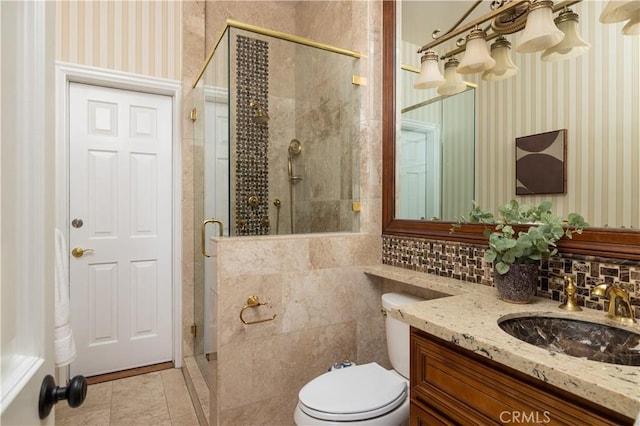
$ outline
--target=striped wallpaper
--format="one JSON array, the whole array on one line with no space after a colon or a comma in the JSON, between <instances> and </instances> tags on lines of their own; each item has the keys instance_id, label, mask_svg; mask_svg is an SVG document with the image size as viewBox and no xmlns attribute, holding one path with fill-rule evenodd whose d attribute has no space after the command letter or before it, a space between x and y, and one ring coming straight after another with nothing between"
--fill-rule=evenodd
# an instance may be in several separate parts
<instances>
[{"instance_id":1,"label":"striped wallpaper","mask_svg":"<svg viewBox=\"0 0 640 426\"><path fill-rule=\"evenodd\" d=\"M181 79L182 19L182 3L178 1L56 1L56 60L150 76L177 80Z\"/></svg>"},{"instance_id":2,"label":"striped wallpaper","mask_svg":"<svg viewBox=\"0 0 640 426\"><path fill-rule=\"evenodd\" d=\"M623 24L604 25L597 21L605 2L585 1L571 8L580 15L580 30L583 38L592 44L592 48L580 57L556 63L541 62L539 53L522 55L512 50L512 58L520 69L518 75L505 81L484 82L478 73L465 78L479 85L476 94L477 127L476 170L476 199L482 207L491 208L503 204L514 198L527 203L537 203L546 199L553 200L555 212L566 216L570 212L580 212L593 226L640 227L640 73L640 43L638 37L622 36L620 30ZM563 195L548 195L515 197L515 138L558 129L567 129L567 193ZM508 37L515 47L519 35ZM416 57L415 50L406 49L412 59Z\"/></svg>"}]
</instances>

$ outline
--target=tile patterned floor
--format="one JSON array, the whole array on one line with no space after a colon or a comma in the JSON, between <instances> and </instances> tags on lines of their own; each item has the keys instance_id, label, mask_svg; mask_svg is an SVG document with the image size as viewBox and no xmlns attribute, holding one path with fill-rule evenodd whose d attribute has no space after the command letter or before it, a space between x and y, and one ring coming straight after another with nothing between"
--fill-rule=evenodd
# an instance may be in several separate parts
<instances>
[{"instance_id":1,"label":"tile patterned floor","mask_svg":"<svg viewBox=\"0 0 640 426\"><path fill-rule=\"evenodd\" d=\"M145 426L149 425L158 426L197 426L198 422L182 373L180 369L169 369L102 383L95 384L88 387L87 397L82 406L72 410L63 400L56 405L55 417L57 426Z\"/></svg>"}]
</instances>

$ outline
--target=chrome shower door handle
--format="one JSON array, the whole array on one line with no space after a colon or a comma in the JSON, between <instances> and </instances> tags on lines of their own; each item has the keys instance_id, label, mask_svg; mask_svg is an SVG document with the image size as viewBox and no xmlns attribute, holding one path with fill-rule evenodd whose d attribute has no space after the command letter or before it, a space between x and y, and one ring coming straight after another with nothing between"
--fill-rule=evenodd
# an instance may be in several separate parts
<instances>
[{"instance_id":1,"label":"chrome shower door handle","mask_svg":"<svg viewBox=\"0 0 640 426\"><path fill-rule=\"evenodd\" d=\"M222 237L223 235L223 224L220 220L213 218L207 219L203 221L201 228L201 252L203 256L208 257L212 257L206 253L206 246L205 248L206 240L205 232L206 230L206 225L209 223L215 223L219 225L219 236Z\"/></svg>"}]
</instances>

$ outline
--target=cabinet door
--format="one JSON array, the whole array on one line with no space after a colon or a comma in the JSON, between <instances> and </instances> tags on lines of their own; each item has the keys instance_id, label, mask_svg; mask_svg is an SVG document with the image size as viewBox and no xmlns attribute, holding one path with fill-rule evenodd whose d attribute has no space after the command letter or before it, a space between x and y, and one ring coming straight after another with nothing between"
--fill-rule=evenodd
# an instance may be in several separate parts
<instances>
[{"instance_id":1,"label":"cabinet door","mask_svg":"<svg viewBox=\"0 0 640 426\"><path fill-rule=\"evenodd\" d=\"M601 425L631 425L633 420L553 386L445 341L413 329L411 336L411 400L432 413L443 413L456 424L473 425L516 423L538 423L573 426L578 424Z\"/></svg>"},{"instance_id":2,"label":"cabinet door","mask_svg":"<svg viewBox=\"0 0 640 426\"><path fill-rule=\"evenodd\" d=\"M410 406L410 426L452 426L454 424L436 412L427 407L412 402Z\"/></svg>"}]
</instances>

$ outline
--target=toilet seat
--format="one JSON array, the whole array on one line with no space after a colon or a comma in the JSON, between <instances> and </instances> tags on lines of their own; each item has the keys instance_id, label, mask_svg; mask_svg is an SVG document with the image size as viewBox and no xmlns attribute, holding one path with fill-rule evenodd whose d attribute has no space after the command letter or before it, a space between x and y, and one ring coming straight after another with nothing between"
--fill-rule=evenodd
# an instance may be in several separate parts
<instances>
[{"instance_id":1,"label":"toilet seat","mask_svg":"<svg viewBox=\"0 0 640 426\"><path fill-rule=\"evenodd\" d=\"M384 415L401 405L407 397L407 381L394 372L385 369L376 363L371 363L335 370L324 374L311 381L300 390L299 395L300 409L308 415L317 419L333 421L354 421L368 419Z\"/></svg>"}]
</instances>

